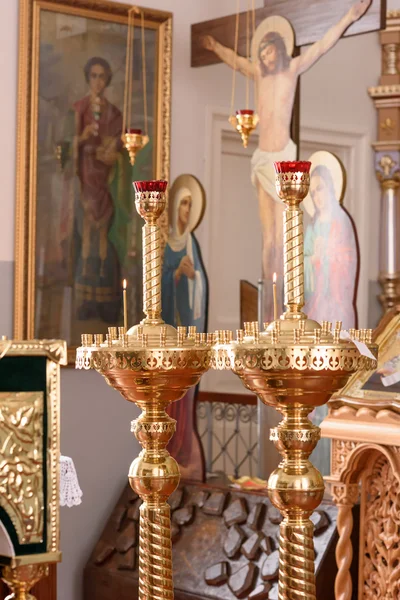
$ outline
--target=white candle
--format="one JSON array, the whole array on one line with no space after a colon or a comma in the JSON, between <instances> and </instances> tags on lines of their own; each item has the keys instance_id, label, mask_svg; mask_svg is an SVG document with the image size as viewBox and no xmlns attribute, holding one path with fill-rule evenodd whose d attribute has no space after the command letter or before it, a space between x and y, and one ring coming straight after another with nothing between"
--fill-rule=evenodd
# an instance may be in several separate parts
<instances>
[{"instance_id":1,"label":"white candle","mask_svg":"<svg viewBox=\"0 0 400 600\"><path fill-rule=\"evenodd\" d=\"M273 275L273 301L274 317L274 321L277 321L278 317L277 298L277 290L276 286L277 276L276 271Z\"/></svg>"},{"instance_id":2,"label":"white candle","mask_svg":"<svg viewBox=\"0 0 400 600\"><path fill-rule=\"evenodd\" d=\"M123 281L123 308L124 320L124 324L125 332L127 332L127 288L127 282L125 278Z\"/></svg>"}]
</instances>

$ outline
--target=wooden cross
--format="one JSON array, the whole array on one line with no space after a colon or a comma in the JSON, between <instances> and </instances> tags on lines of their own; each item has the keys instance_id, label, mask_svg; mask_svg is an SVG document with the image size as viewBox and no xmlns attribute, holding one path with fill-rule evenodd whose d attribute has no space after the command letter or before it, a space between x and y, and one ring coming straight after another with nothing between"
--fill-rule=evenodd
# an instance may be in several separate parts
<instances>
[{"instance_id":1,"label":"wooden cross","mask_svg":"<svg viewBox=\"0 0 400 600\"><path fill-rule=\"evenodd\" d=\"M355 0L264 0L265 6L255 10L255 28L267 17L279 15L289 20L295 32L295 43L294 56L299 55L300 47L311 44L321 39L328 30L339 21L355 2ZM191 67L197 67L220 63L222 61L215 53L204 48L200 39L205 35L210 35L222 45L234 49L236 15L232 15L191 25ZM356 35L377 30L384 29L386 25L386 0L373 0L368 10L364 16L353 24L345 31L344 36ZM291 137L299 149L300 112L299 91L299 78L293 107L291 129ZM246 56L246 22L247 12L241 12L239 17L238 55Z\"/></svg>"},{"instance_id":2,"label":"wooden cross","mask_svg":"<svg viewBox=\"0 0 400 600\"><path fill-rule=\"evenodd\" d=\"M340 20L347 10L353 5L355 0L264 0L265 6L255 10L255 22L256 28L266 17L280 15L289 20L295 32L295 41L297 47L308 45L322 38L329 28ZM232 15L191 25L192 40L191 49L191 67L205 66L221 62L214 52L204 49L199 39L204 35L210 35L226 47L234 48L235 26L236 15ZM343 35L345 36L354 35L384 29L386 25L386 0L374 0L366 13L359 21L352 24ZM246 12L241 12L239 18L239 28L238 55L246 55Z\"/></svg>"}]
</instances>

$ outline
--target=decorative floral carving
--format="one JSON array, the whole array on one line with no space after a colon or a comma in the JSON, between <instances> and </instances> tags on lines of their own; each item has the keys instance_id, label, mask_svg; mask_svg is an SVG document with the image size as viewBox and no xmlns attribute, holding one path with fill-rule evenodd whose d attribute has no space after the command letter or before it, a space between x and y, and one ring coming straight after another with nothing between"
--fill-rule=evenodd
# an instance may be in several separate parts
<instances>
[{"instance_id":1,"label":"decorative floral carving","mask_svg":"<svg viewBox=\"0 0 400 600\"><path fill-rule=\"evenodd\" d=\"M1 392L0 397L0 445L1 449L0 472L0 506L5 509L12 521L21 544L36 543L43 541L44 511L42 457L43 433L43 392Z\"/></svg>"},{"instance_id":2,"label":"decorative floral carving","mask_svg":"<svg viewBox=\"0 0 400 600\"><path fill-rule=\"evenodd\" d=\"M357 444L356 442L347 440L341 440L335 439L332 440L331 453L331 465L332 475L341 473L346 465L347 459L349 454L356 448Z\"/></svg>"},{"instance_id":3,"label":"decorative floral carving","mask_svg":"<svg viewBox=\"0 0 400 600\"><path fill-rule=\"evenodd\" d=\"M376 462L372 472L366 483L366 501L364 523L364 596L367 600L386 599L396 599L400 597L400 486L397 478L390 466L387 458L382 456Z\"/></svg>"}]
</instances>

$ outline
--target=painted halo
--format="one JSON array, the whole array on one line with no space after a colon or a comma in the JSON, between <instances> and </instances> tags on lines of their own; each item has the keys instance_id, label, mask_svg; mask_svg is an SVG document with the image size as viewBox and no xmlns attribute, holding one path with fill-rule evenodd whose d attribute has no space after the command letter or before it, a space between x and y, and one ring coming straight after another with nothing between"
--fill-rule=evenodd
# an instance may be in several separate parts
<instances>
[{"instance_id":1,"label":"painted halo","mask_svg":"<svg viewBox=\"0 0 400 600\"><path fill-rule=\"evenodd\" d=\"M293 56L295 37L293 29L289 21L283 17L279 16L271 16L263 20L256 29L251 42L251 55L253 64L258 61L258 50L260 43L266 34L270 32L278 32L282 37L285 44L288 56Z\"/></svg>"},{"instance_id":2,"label":"painted halo","mask_svg":"<svg viewBox=\"0 0 400 600\"><path fill-rule=\"evenodd\" d=\"M346 184L346 175L344 167L339 158L333 154L327 151L317 151L310 156L308 160L311 162L310 178L312 178L313 171L317 166L322 165L326 166L329 170L332 176L335 193L335 197L339 204L342 204L343 197L345 192ZM315 212L315 209L310 192L303 201L303 208L312 219Z\"/></svg>"},{"instance_id":3,"label":"painted halo","mask_svg":"<svg viewBox=\"0 0 400 600\"><path fill-rule=\"evenodd\" d=\"M187 231L193 232L199 225L203 218L206 206L206 201L205 192L203 187L197 178L189 174L182 174L175 179L169 193L169 221L172 225L174 219L176 202L181 200L185 194L185 190L189 190L192 200L192 204Z\"/></svg>"}]
</instances>

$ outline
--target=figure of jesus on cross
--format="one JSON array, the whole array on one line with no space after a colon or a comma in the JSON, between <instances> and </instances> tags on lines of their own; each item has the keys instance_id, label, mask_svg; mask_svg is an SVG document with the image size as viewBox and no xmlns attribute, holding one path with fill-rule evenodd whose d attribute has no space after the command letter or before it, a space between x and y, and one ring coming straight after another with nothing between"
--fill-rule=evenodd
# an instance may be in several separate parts
<instances>
[{"instance_id":1,"label":"figure of jesus on cross","mask_svg":"<svg viewBox=\"0 0 400 600\"><path fill-rule=\"evenodd\" d=\"M282 219L283 205L276 196L275 185L274 161L289 160L296 160L297 148L290 135L290 126L298 77L315 64L317 60L331 49L350 25L362 17L370 5L372 0L358 0L339 21L329 29L323 38L309 46L302 54L293 58L287 53L287 42L278 31L268 31L261 40L252 61L236 54L232 49L222 45L210 35L202 35L201 42L204 48L213 52L225 63L245 75L255 79L256 101L257 113L259 117L259 143L252 159L252 182L256 186L263 237L263 277L270 280L273 272L282 273ZM269 313L266 318L273 316Z\"/></svg>"}]
</instances>

